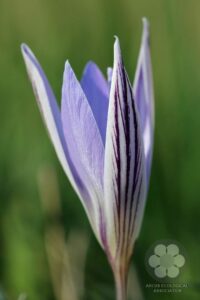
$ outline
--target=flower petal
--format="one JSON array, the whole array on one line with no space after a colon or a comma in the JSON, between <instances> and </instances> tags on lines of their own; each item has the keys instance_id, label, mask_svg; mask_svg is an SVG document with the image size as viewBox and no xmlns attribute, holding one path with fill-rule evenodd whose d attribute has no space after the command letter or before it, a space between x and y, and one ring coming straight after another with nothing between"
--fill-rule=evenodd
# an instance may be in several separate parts
<instances>
[{"instance_id":1,"label":"flower petal","mask_svg":"<svg viewBox=\"0 0 200 300\"><path fill-rule=\"evenodd\" d=\"M62 126L60 112L55 97L46 77L39 63L34 55L30 49L24 44L22 44L21 48L23 56L26 66L29 77L32 84L33 88L40 111L48 131L50 137L58 157L63 168L66 174L69 178L74 188L79 195L83 192L84 188L76 170L73 165L71 161L67 147L65 141Z\"/></svg>"},{"instance_id":2,"label":"flower petal","mask_svg":"<svg viewBox=\"0 0 200 300\"><path fill-rule=\"evenodd\" d=\"M145 174L144 165L144 152L141 134L139 121L133 98L131 86L122 61L119 43L117 38L114 47L114 64L108 112L108 119L105 150L104 179L105 204L107 239L109 243L108 246L112 256L121 255L126 251L132 251L132 247L134 240L138 233L142 217L146 192ZM132 254L128 252L127 256Z\"/></svg>"},{"instance_id":3,"label":"flower petal","mask_svg":"<svg viewBox=\"0 0 200 300\"><path fill-rule=\"evenodd\" d=\"M113 69L110 67L108 67L107 70L107 80L109 84L110 85L111 85L112 77Z\"/></svg>"},{"instance_id":4,"label":"flower petal","mask_svg":"<svg viewBox=\"0 0 200 300\"><path fill-rule=\"evenodd\" d=\"M146 165L147 180L147 184L149 183L150 173L151 168L153 145L154 127L154 101L153 84L151 62L149 46L149 28L148 22L144 17L143 22L143 32L141 45L139 57L135 76L133 88L133 92L136 102L140 117L143 137Z\"/></svg>"},{"instance_id":5,"label":"flower petal","mask_svg":"<svg viewBox=\"0 0 200 300\"><path fill-rule=\"evenodd\" d=\"M80 177L79 170L79 166L75 166L68 148L65 140L62 125L60 111L57 104L55 97L46 77L42 69L34 55L31 51L24 43L21 47L27 70L37 101L40 111L46 126L53 145L57 154L59 160L73 187L77 193L82 202L82 203L85 208L91 224L98 238L95 221L93 218L93 208L90 196L87 189L87 186L84 185L85 182Z\"/></svg>"},{"instance_id":6,"label":"flower petal","mask_svg":"<svg viewBox=\"0 0 200 300\"><path fill-rule=\"evenodd\" d=\"M95 63L91 62L90 62L86 65L81 82L81 85L89 103L100 132L103 143L105 144L106 127L107 121L108 104L109 92L109 86L103 75Z\"/></svg>"},{"instance_id":7,"label":"flower petal","mask_svg":"<svg viewBox=\"0 0 200 300\"><path fill-rule=\"evenodd\" d=\"M100 133L90 106L82 89L68 61L66 62L65 67L62 92L61 116L66 143L68 147L70 155L74 164L78 171L79 175L85 186L86 186L92 202L93 212L92 218L95 223L95 229L98 239L101 233L102 219L101 207L103 186L104 153L104 148Z\"/></svg>"}]
</instances>

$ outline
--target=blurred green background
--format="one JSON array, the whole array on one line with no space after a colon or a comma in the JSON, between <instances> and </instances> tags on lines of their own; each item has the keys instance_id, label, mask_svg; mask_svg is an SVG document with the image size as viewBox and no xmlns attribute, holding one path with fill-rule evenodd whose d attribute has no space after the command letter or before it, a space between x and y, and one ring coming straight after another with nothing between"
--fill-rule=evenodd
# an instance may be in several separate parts
<instances>
[{"instance_id":1,"label":"blurred green background","mask_svg":"<svg viewBox=\"0 0 200 300\"><path fill-rule=\"evenodd\" d=\"M126 67L131 79L133 78L138 54L142 29L141 19L144 15L149 19L151 27L151 47L155 92L156 119L155 148L150 189L141 234L136 244L132 264L130 283L130 294L138 293L134 300L147 299L200 299L200 236L199 231L200 209L200 77L200 0L120 0L81 0L0 0L0 137L1 141L0 148L0 295L6 299L24 299L26 293L31 300L73 300L82 299L89 300L114 299L114 286L111 272L104 255L93 235L82 207L66 178L58 162L41 120L20 52L20 44L25 41L32 49L40 61L54 89L56 95L59 101L65 60L69 59L79 79L86 62L93 59L106 74L106 67L112 65L114 34L119 36ZM158 240L171 239L182 244L187 254L186 263L179 277L174 281L189 284L181 293L155 293L145 285L155 282L147 272L145 266L145 255L151 245Z\"/></svg>"}]
</instances>

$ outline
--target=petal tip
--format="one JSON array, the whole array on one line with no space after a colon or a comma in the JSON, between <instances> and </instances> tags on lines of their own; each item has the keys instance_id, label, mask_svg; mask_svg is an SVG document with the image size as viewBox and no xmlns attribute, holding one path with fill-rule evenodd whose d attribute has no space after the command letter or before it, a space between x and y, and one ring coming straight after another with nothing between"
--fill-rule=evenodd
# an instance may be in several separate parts
<instances>
[{"instance_id":1,"label":"petal tip","mask_svg":"<svg viewBox=\"0 0 200 300\"><path fill-rule=\"evenodd\" d=\"M21 43L20 47L22 52L25 51L26 51L26 47L27 47L25 43Z\"/></svg>"},{"instance_id":2,"label":"petal tip","mask_svg":"<svg viewBox=\"0 0 200 300\"><path fill-rule=\"evenodd\" d=\"M114 61L117 62L121 59L121 51L119 39L116 35L115 37L114 50Z\"/></svg>"},{"instance_id":3,"label":"petal tip","mask_svg":"<svg viewBox=\"0 0 200 300\"><path fill-rule=\"evenodd\" d=\"M148 19L145 17L142 18L143 28L143 38L144 42L146 39L148 42L149 36L149 25L150 27Z\"/></svg>"},{"instance_id":4,"label":"petal tip","mask_svg":"<svg viewBox=\"0 0 200 300\"><path fill-rule=\"evenodd\" d=\"M85 67L85 71L96 66L94 62L91 60L89 61L88 61Z\"/></svg>"},{"instance_id":5,"label":"petal tip","mask_svg":"<svg viewBox=\"0 0 200 300\"><path fill-rule=\"evenodd\" d=\"M30 49L27 44L23 43L21 45L21 50L23 54L30 55L30 54L33 55L31 50Z\"/></svg>"},{"instance_id":6,"label":"petal tip","mask_svg":"<svg viewBox=\"0 0 200 300\"><path fill-rule=\"evenodd\" d=\"M83 72L83 76L85 76L91 72L95 71L97 69L97 65L91 60L89 61L88 61L84 68Z\"/></svg>"},{"instance_id":7,"label":"petal tip","mask_svg":"<svg viewBox=\"0 0 200 300\"><path fill-rule=\"evenodd\" d=\"M118 36L115 35L114 37L115 39L114 45L114 49L120 49L120 44Z\"/></svg>"},{"instance_id":8,"label":"petal tip","mask_svg":"<svg viewBox=\"0 0 200 300\"><path fill-rule=\"evenodd\" d=\"M69 61L70 60L66 60L64 68L64 72L63 79L65 83L67 82L71 82L72 77L73 78L77 80L76 76L72 67ZM63 85L63 89L65 87L64 83Z\"/></svg>"},{"instance_id":9,"label":"petal tip","mask_svg":"<svg viewBox=\"0 0 200 300\"><path fill-rule=\"evenodd\" d=\"M37 60L30 48L24 43L22 43L21 46L21 51L25 62L30 61L32 62L37 63Z\"/></svg>"},{"instance_id":10,"label":"petal tip","mask_svg":"<svg viewBox=\"0 0 200 300\"><path fill-rule=\"evenodd\" d=\"M28 55L29 51L29 47L24 43L23 42L20 46L23 57Z\"/></svg>"},{"instance_id":11,"label":"petal tip","mask_svg":"<svg viewBox=\"0 0 200 300\"><path fill-rule=\"evenodd\" d=\"M148 29L149 27L149 22L147 18L145 17L143 17L142 20L144 28Z\"/></svg>"},{"instance_id":12,"label":"petal tip","mask_svg":"<svg viewBox=\"0 0 200 300\"><path fill-rule=\"evenodd\" d=\"M67 71L71 69L71 64L70 66L69 60L66 60L65 65L65 69L64 67L65 71Z\"/></svg>"}]
</instances>

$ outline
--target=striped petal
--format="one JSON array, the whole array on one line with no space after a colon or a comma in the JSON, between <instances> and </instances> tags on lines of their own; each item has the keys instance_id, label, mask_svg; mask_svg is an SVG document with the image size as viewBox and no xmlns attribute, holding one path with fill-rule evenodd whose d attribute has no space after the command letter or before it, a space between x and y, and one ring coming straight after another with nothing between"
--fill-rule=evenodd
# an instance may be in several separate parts
<instances>
[{"instance_id":1,"label":"striped petal","mask_svg":"<svg viewBox=\"0 0 200 300\"><path fill-rule=\"evenodd\" d=\"M152 158L154 129L154 101L153 84L151 62L149 44L149 27L148 22L144 17L143 22L143 32L141 45L139 57L135 76L133 88L133 92L136 102L140 117L143 139L145 155L146 165L147 183L149 183L150 174Z\"/></svg>"},{"instance_id":2,"label":"striped petal","mask_svg":"<svg viewBox=\"0 0 200 300\"><path fill-rule=\"evenodd\" d=\"M112 261L124 257L129 258L132 250L134 239L137 235L140 226L146 192L146 187L144 165L144 153L138 114L136 109L131 86L122 61L119 43L117 38L114 47L114 65L112 79L108 113L108 119L105 150L104 177L104 188L106 223L106 229L108 245L108 249Z\"/></svg>"},{"instance_id":3,"label":"striped petal","mask_svg":"<svg viewBox=\"0 0 200 300\"><path fill-rule=\"evenodd\" d=\"M86 65L81 82L81 85L89 103L93 113L95 119L98 126L103 143L105 144L106 127L107 121L108 104L109 94L109 86L103 75L95 63L91 62L90 62Z\"/></svg>"},{"instance_id":4,"label":"striped petal","mask_svg":"<svg viewBox=\"0 0 200 300\"><path fill-rule=\"evenodd\" d=\"M65 67L62 92L61 116L66 143L69 150L69 153L82 181L86 187L92 203L92 210L89 211L94 224L95 230L98 240L101 240L101 225L102 221L101 204L103 196L103 180L104 158L104 147L96 121L90 106L81 86L76 77L68 61L66 62Z\"/></svg>"}]
</instances>

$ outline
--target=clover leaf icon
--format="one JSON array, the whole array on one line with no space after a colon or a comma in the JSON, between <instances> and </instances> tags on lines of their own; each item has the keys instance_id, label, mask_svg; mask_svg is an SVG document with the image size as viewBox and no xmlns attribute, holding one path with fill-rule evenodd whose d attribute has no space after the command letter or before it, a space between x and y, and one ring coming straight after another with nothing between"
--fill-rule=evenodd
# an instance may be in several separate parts
<instances>
[{"instance_id":1,"label":"clover leaf icon","mask_svg":"<svg viewBox=\"0 0 200 300\"><path fill-rule=\"evenodd\" d=\"M158 244L154 249L154 254L150 256L148 262L151 267L154 268L154 272L157 277L160 278L166 278L164 277L174 278L178 276L180 272L179 268L183 267L185 263L185 259L183 255L179 254L179 248L177 245L173 244L166 246L162 244Z\"/></svg>"}]
</instances>

